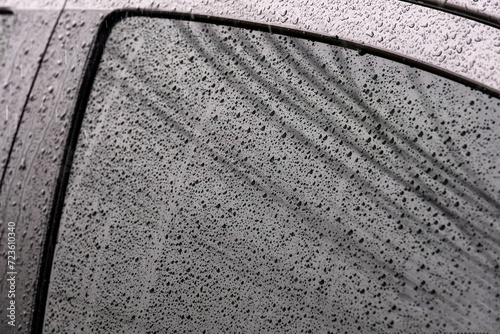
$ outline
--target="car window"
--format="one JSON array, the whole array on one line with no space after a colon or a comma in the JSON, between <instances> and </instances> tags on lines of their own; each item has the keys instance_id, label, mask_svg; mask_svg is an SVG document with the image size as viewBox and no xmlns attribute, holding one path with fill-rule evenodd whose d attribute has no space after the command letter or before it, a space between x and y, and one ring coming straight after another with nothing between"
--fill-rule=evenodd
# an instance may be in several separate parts
<instances>
[{"instance_id":1,"label":"car window","mask_svg":"<svg viewBox=\"0 0 500 334\"><path fill-rule=\"evenodd\" d=\"M118 22L106 43L79 135L61 219L45 315L45 332L60 332L69 327L80 332L323 332L447 330L491 330L498 327L499 282L498 277L500 172L499 167L499 100L450 80L416 68L349 49L303 39L232 27L166 19L135 17Z\"/></svg>"}]
</instances>

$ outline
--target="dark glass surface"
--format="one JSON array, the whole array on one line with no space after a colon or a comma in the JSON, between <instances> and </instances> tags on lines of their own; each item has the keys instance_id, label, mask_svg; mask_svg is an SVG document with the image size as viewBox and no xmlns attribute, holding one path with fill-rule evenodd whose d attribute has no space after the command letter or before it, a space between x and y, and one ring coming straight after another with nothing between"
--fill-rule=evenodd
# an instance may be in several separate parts
<instances>
[{"instance_id":1,"label":"dark glass surface","mask_svg":"<svg viewBox=\"0 0 500 334\"><path fill-rule=\"evenodd\" d=\"M85 115L75 155L59 231L45 319L45 332L74 328L78 332L351 332L439 330L493 330L498 328L499 290L498 257L500 235L499 100L435 75L391 61L324 44L260 32L199 23L136 17L117 23L108 39Z\"/></svg>"}]
</instances>

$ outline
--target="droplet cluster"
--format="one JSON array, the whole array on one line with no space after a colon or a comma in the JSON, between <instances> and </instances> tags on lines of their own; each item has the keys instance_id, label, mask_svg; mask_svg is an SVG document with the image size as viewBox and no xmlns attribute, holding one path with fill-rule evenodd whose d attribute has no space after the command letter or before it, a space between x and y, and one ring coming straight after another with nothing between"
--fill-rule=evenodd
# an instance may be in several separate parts
<instances>
[{"instance_id":1,"label":"droplet cluster","mask_svg":"<svg viewBox=\"0 0 500 334\"><path fill-rule=\"evenodd\" d=\"M442 68L499 90L500 86L500 72L495 65L500 62L500 30L490 26L437 9L425 7L427 1L415 3L400 1L347 0L339 1L277 0L261 2L210 0L153 1L145 0L67 0L65 8L81 9L86 8L90 10L120 8L143 8L174 12L198 14L244 20L288 27L333 36L386 50ZM453 8L471 13L492 22L499 22L500 7L498 1L445 0L442 5L446 8Z\"/></svg>"},{"instance_id":2,"label":"droplet cluster","mask_svg":"<svg viewBox=\"0 0 500 334\"><path fill-rule=\"evenodd\" d=\"M3 59L3 55L5 51L9 38L12 25L13 17L10 15L0 15L0 61Z\"/></svg>"},{"instance_id":3,"label":"droplet cluster","mask_svg":"<svg viewBox=\"0 0 500 334\"><path fill-rule=\"evenodd\" d=\"M62 217L45 318L46 333L71 328L83 332L209 333L232 332L334 333L341 332L490 331L500 328L499 310L500 180L499 159L500 135L500 101L433 74L390 61L317 42L228 27L163 19L131 18L116 24L107 42L81 130Z\"/></svg>"}]
</instances>

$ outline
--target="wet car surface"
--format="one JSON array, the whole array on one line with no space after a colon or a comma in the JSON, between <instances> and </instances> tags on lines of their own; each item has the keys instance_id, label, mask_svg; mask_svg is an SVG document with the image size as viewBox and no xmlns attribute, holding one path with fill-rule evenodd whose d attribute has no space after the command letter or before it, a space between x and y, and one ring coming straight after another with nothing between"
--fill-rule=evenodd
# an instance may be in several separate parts
<instances>
[{"instance_id":1,"label":"wet car surface","mask_svg":"<svg viewBox=\"0 0 500 334\"><path fill-rule=\"evenodd\" d=\"M26 103L19 129L11 132L17 143L7 146L9 165L2 180L3 221L15 221L21 226L18 242L21 256L18 290L20 331L41 330L40 310L44 309L46 331L110 332L119 331L143 332L236 331L379 331L496 330L498 326L498 227L498 102L495 78L487 73L481 86L471 70L467 88L460 77L446 78L372 55L345 40L340 47L300 38L269 27L270 32L155 17L122 18L101 46L98 37L92 49L101 48L100 58L86 58L105 12L69 10L65 12L23 12L22 16L45 15L45 23L57 21L56 28L38 32L53 37L45 52L48 64L28 73L38 78ZM78 131L73 132L84 85L91 80ZM43 261L47 249L54 251L54 261ZM92 75L84 70L94 66L98 71ZM38 274L46 281L37 284Z\"/></svg>"}]
</instances>

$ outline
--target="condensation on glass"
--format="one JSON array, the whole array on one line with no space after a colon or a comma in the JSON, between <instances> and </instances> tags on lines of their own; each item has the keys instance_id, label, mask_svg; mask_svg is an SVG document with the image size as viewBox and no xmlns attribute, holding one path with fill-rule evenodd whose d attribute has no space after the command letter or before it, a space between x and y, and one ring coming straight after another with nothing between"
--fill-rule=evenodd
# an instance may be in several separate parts
<instances>
[{"instance_id":1,"label":"condensation on glass","mask_svg":"<svg viewBox=\"0 0 500 334\"><path fill-rule=\"evenodd\" d=\"M307 332L490 331L499 329L500 163L500 101L435 75L391 61L316 42L248 30L166 19L130 18L116 24L106 45L82 125L61 221L45 316L45 332L59 332L70 327L77 332L111 333L254 332Z\"/></svg>"}]
</instances>

